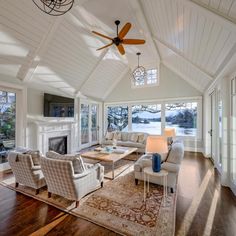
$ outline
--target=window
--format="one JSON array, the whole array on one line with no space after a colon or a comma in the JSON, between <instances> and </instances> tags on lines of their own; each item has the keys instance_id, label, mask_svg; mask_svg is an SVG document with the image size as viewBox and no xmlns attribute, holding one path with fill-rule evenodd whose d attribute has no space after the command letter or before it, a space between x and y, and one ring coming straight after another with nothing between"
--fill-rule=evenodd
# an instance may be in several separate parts
<instances>
[{"instance_id":1,"label":"window","mask_svg":"<svg viewBox=\"0 0 236 236\"><path fill-rule=\"evenodd\" d=\"M174 127L176 130L176 136L183 136L187 138L194 138L201 139L202 137L201 129L202 125L201 120L202 115L201 111L202 103L201 98L191 98L190 102L185 100L177 102L172 100L170 101L152 101L149 103L130 103L126 105L110 104L105 105L106 116L105 119L106 123L105 127L105 131L107 130L112 131L117 130L124 131L145 132L154 135L163 135L164 127Z\"/></svg>"},{"instance_id":2,"label":"window","mask_svg":"<svg viewBox=\"0 0 236 236\"><path fill-rule=\"evenodd\" d=\"M133 85L135 86L133 87L137 87L150 86L157 85L158 81L157 69L149 69L145 71L147 72L147 74L146 78L142 80L136 81L135 81Z\"/></svg>"},{"instance_id":3,"label":"window","mask_svg":"<svg viewBox=\"0 0 236 236\"><path fill-rule=\"evenodd\" d=\"M0 92L0 163L8 162L7 161L7 151L14 148L15 146L15 133L16 113L16 94L11 92L1 91Z\"/></svg>"},{"instance_id":4,"label":"window","mask_svg":"<svg viewBox=\"0 0 236 236\"><path fill-rule=\"evenodd\" d=\"M107 107L107 130L110 131L118 130L121 131L128 131L128 106L111 106Z\"/></svg>"},{"instance_id":5,"label":"window","mask_svg":"<svg viewBox=\"0 0 236 236\"><path fill-rule=\"evenodd\" d=\"M156 134L160 135L161 133L161 104L156 104L158 105L133 105L132 108L132 131L141 132L146 132L150 134Z\"/></svg>"},{"instance_id":6,"label":"window","mask_svg":"<svg viewBox=\"0 0 236 236\"><path fill-rule=\"evenodd\" d=\"M170 103L165 105L165 115L166 127L169 128L175 127L176 131L176 135L179 136L196 136L197 134L197 102L181 103Z\"/></svg>"},{"instance_id":7,"label":"window","mask_svg":"<svg viewBox=\"0 0 236 236\"><path fill-rule=\"evenodd\" d=\"M236 184L236 78L234 78L231 82L231 140L230 144L231 154L231 158L232 174L232 178L235 184Z\"/></svg>"}]
</instances>

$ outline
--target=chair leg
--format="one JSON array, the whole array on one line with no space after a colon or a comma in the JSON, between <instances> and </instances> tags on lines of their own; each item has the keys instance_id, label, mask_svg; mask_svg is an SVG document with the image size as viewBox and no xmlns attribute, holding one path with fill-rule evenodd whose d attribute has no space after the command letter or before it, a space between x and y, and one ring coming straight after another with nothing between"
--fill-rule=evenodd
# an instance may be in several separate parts
<instances>
[{"instance_id":1,"label":"chair leg","mask_svg":"<svg viewBox=\"0 0 236 236\"><path fill-rule=\"evenodd\" d=\"M19 183L17 181L15 184L16 189L19 185Z\"/></svg>"},{"instance_id":2,"label":"chair leg","mask_svg":"<svg viewBox=\"0 0 236 236\"><path fill-rule=\"evenodd\" d=\"M138 185L138 179L135 179L135 185Z\"/></svg>"},{"instance_id":3,"label":"chair leg","mask_svg":"<svg viewBox=\"0 0 236 236\"><path fill-rule=\"evenodd\" d=\"M48 198L51 198L51 192L48 192Z\"/></svg>"},{"instance_id":4,"label":"chair leg","mask_svg":"<svg viewBox=\"0 0 236 236\"><path fill-rule=\"evenodd\" d=\"M79 207L79 201L76 201L76 208Z\"/></svg>"},{"instance_id":5,"label":"chair leg","mask_svg":"<svg viewBox=\"0 0 236 236\"><path fill-rule=\"evenodd\" d=\"M103 182L101 182L101 189L103 186Z\"/></svg>"},{"instance_id":6,"label":"chair leg","mask_svg":"<svg viewBox=\"0 0 236 236\"><path fill-rule=\"evenodd\" d=\"M36 189L35 194L38 195L39 193L39 189Z\"/></svg>"}]
</instances>

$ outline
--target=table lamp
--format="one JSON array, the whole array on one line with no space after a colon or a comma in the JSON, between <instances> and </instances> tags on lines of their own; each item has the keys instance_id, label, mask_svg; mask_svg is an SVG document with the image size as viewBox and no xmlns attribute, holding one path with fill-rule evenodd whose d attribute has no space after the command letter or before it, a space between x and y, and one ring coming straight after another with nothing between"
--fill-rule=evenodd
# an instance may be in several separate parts
<instances>
[{"instance_id":1,"label":"table lamp","mask_svg":"<svg viewBox=\"0 0 236 236\"><path fill-rule=\"evenodd\" d=\"M172 145L173 141L173 137L177 136L176 135L176 133L175 128L165 128L164 133L164 135L167 139L168 145Z\"/></svg>"},{"instance_id":2,"label":"table lamp","mask_svg":"<svg viewBox=\"0 0 236 236\"><path fill-rule=\"evenodd\" d=\"M167 141L165 137L161 136L149 136L147 137L146 146L146 153L152 153L152 167L154 172L159 172L161 169L161 155L159 154L167 153L168 151Z\"/></svg>"}]
</instances>

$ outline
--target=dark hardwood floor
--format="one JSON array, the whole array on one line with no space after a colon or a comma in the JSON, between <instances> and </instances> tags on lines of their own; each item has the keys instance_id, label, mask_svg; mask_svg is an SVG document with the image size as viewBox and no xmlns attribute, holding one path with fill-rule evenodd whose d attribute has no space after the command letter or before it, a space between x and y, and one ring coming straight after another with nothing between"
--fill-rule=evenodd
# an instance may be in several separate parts
<instances>
[{"instance_id":1,"label":"dark hardwood floor","mask_svg":"<svg viewBox=\"0 0 236 236\"><path fill-rule=\"evenodd\" d=\"M222 236L232 236L236 235L236 198L228 187L220 187L220 176L214 169L210 161L204 158L201 153L186 152L181 167L178 183L178 194L176 214L176 235L203 236L201 235ZM0 235L47 235L107 235L112 236L117 234L113 232L82 219L69 215L51 206L11 190L0 185ZM9 177L10 173L0 173L0 180Z\"/></svg>"}]
</instances>

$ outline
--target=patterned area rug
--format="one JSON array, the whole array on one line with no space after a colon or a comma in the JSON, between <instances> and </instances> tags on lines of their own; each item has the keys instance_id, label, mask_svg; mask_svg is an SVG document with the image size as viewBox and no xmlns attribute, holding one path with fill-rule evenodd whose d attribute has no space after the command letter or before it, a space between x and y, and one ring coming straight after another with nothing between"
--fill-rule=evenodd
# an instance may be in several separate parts
<instances>
[{"instance_id":1,"label":"patterned area rug","mask_svg":"<svg viewBox=\"0 0 236 236\"><path fill-rule=\"evenodd\" d=\"M2 185L54 206L64 211L92 222L121 234L126 235L170 236L174 235L175 227L176 194L169 193L165 207L163 204L163 190L162 186L151 184L150 187L150 191L145 202L143 199L143 182L141 182L136 186L134 182L134 173L131 172L114 180L106 182L103 188L96 191L90 194L81 200L79 208L75 208L75 203L53 194L51 198L47 198L47 192L46 188L41 189L39 194L35 196L35 191L32 189L21 185L16 189L14 186L14 176L1 182Z\"/></svg>"}]
</instances>

